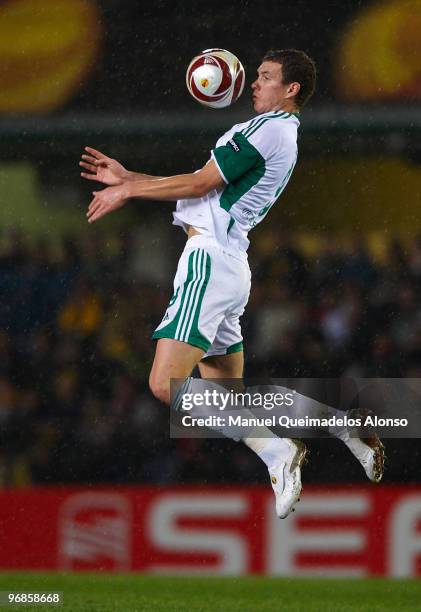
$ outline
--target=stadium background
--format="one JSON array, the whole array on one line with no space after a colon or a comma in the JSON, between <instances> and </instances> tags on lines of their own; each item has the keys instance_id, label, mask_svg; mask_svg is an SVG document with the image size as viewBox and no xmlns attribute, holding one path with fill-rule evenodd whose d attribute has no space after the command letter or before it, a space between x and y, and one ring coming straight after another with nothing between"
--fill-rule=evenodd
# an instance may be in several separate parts
<instances>
[{"instance_id":1,"label":"stadium background","mask_svg":"<svg viewBox=\"0 0 421 612\"><path fill-rule=\"evenodd\" d=\"M3 297L0 304L0 485L2 541L0 564L4 569L132 569L222 573L418 575L420 568L417 545L421 505L418 440L390 441L384 488L367 487L360 466L335 439L311 440L311 460L304 473L304 510L288 522L290 527L273 525L266 468L243 447L228 440L169 440L167 415L148 392L147 378L154 348L149 336L165 308L183 235L171 225L171 204L135 202L91 228L86 226L85 213L92 187L79 179L78 160L86 143L122 161L127 167L161 175L191 171L203 164L219 133L252 113L247 91L262 55L269 48L303 47L319 67L318 89L302 119L299 165L282 199L254 235L250 255L255 287L244 319L247 375L318 377L419 377L421 373L421 232L420 198L421 66L419 42L421 7L418 1L318 3L238 2L156 3L76 0L11 0L0 7L0 184L0 280ZM188 96L184 83L185 66L198 50L216 46L230 49L242 59L247 73L246 91L234 108L217 112L202 109ZM296 552L318 520L320 529L306 557ZM145 512L151 519L138 536L135 529ZM50 544L41 546L34 536L37 525ZM254 532L245 522L248 511L253 518ZM271 537L278 545L275 552L267 550ZM107 536L117 544L106 548Z\"/></svg>"}]
</instances>

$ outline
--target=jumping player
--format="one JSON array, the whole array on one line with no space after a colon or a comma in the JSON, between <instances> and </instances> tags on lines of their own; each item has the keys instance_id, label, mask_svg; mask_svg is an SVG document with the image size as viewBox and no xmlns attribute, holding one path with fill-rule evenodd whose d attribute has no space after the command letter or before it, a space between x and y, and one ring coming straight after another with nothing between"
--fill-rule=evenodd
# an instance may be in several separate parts
<instances>
[{"instance_id":1,"label":"jumping player","mask_svg":"<svg viewBox=\"0 0 421 612\"><path fill-rule=\"evenodd\" d=\"M189 238L179 261L174 283L174 293L167 310L153 337L157 342L155 357L150 375L150 387L154 395L165 404L170 405L170 379L184 379L191 393L203 391L203 380L189 377L197 364L203 379L242 379L244 359L240 319L248 300L250 289L250 271L247 260L248 232L264 219L287 185L297 160L297 132L300 121L299 113L315 90L316 72L314 63L303 51L293 50L269 51L263 59L252 87L254 109L258 115L248 121L235 125L218 140L205 167L193 173L168 177L156 177L128 171L118 162L89 147L82 156L82 177L109 185L106 189L94 192L87 214L89 224L121 207L131 198L177 201L174 224L182 227ZM260 427L258 431L252 429L241 437L242 441L264 461L268 468L275 495L277 515L283 518L290 513L301 493L301 467L306 451L303 443L290 439L277 437ZM363 465L371 480L380 480L383 470L382 450L377 442L371 446L360 440L351 449ZM222 434L236 438L232 430L221 428Z\"/></svg>"}]
</instances>

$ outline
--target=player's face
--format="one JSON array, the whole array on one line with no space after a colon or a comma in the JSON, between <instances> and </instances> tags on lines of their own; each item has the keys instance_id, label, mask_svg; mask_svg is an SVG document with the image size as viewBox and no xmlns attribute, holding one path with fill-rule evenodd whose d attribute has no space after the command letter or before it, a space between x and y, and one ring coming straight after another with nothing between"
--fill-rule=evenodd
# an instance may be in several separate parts
<instances>
[{"instance_id":1,"label":"player's face","mask_svg":"<svg viewBox=\"0 0 421 612\"><path fill-rule=\"evenodd\" d=\"M253 96L252 94L254 108L257 113L262 113L282 109L291 104L290 85L283 85L282 65L276 62L268 61L264 61L258 69L258 77L252 84Z\"/></svg>"}]
</instances>

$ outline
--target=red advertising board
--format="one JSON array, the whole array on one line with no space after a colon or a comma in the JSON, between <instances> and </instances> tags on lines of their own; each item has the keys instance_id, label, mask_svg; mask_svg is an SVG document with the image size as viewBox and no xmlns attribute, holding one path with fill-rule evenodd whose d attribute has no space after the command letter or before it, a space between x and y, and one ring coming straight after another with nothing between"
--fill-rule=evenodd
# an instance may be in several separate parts
<instances>
[{"instance_id":1,"label":"red advertising board","mask_svg":"<svg viewBox=\"0 0 421 612\"><path fill-rule=\"evenodd\" d=\"M140 571L154 573L166 573L234 575L238 574L356 576L379 575L403 577L421 576L421 487L307 487L295 512L283 521L276 518L272 493L268 488L143 488L42 488L0 491L0 569L14 569Z\"/></svg>"}]
</instances>

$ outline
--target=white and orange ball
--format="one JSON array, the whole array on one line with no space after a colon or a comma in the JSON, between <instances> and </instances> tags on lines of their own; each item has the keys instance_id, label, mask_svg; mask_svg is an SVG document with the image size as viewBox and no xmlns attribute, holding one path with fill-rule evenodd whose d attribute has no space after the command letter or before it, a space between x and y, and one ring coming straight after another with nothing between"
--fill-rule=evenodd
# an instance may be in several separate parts
<instances>
[{"instance_id":1,"label":"white and orange ball","mask_svg":"<svg viewBox=\"0 0 421 612\"><path fill-rule=\"evenodd\" d=\"M245 80L245 71L239 59L231 52L221 49L207 49L192 59L188 67L186 75L186 85L193 98L203 105L213 108L224 108L237 101L243 91Z\"/></svg>"}]
</instances>

